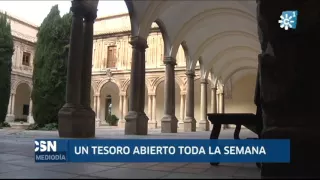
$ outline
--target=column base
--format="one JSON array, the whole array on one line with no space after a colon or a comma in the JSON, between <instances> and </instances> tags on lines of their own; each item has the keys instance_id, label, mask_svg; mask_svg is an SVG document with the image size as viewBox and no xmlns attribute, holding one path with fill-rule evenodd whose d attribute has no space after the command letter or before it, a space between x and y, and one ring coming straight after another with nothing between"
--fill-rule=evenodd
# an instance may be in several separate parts
<instances>
[{"instance_id":1,"label":"column base","mask_svg":"<svg viewBox=\"0 0 320 180\"><path fill-rule=\"evenodd\" d=\"M196 130L196 122L195 118L190 117L186 117L184 121L184 132L195 132Z\"/></svg>"},{"instance_id":2,"label":"column base","mask_svg":"<svg viewBox=\"0 0 320 180\"><path fill-rule=\"evenodd\" d=\"M148 128L151 129L157 129L157 122L152 120L148 122Z\"/></svg>"},{"instance_id":3,"label":"column base","mask_svg":"<svg viewBox=\"0 0 320 180\"><path fill-rule=\"evenodd\" d=\"M201 120L199 123L199 129L202 131L209 131L210 129L209 122L206 120Z\"/></svg>"},{"instance_id":4,"label":"column base","mask_svg":"<svg viewBox=\"0 0 320 180\"><path fill-rule=\"evenodd\" d=\"M129 111L127 115L125 117L126 122L125 125L125 135L147 135L148 133L148 121L149 119L144 112L139 112Z\"/></svg>"},{"instance_id":5,"label":"column base","mask_svg":"<svg viewBox=\"0 0 320 180\"><path fill-rule=\"evenodd\" d=\"M35 122L33 116L28 116L27 118L27 122L30 124L34 124Z\"/></svg>"},{"instance_id":6,"label":"column base","mask_svg":"<svg viewBox=\"0 0 320 180\"><path fill-rule=\"evenodd\" d=\"M176 117L171 115L165 115L161 120L161 133L177 133L178 125L178 121Z\"/></svg>"},{"instance_id":7,"label":"column base","mask_svg":"<svg viewBox=\"0 0 320 180\"><path fill-rule=\"evenodd\" d=\"M184 122L183 121L179 121L178 124L178 129L183 129L184 127Z\"/></svg>"},{"instance_id":8,"label":"column base","mask_svg":"<svg viewBox=\"0 0 320 180\"><path fill-rule=\"evenodd\" d=\"M10 122L14 122L15 118L15 115L9 114L11 115L7 115L5 119L5 122L10 123Z\"/></svg>"},{"instance_id":9,"label":"column base","mask_svg":"<svg viewBox=\"0 0 320 180\"><path fill-rule=\"evenodd\" d=\"M69 106L69 107L64 106L59 112L58 116L59 120L59 126L58 128L59 132L59 136L65 138L94 138L95 136L95 115L94 111L90 108L76 107Z\"/></svg>"},{"instance_id":10,"label":"column base","mask_svg":"<svg viewBox=\"0 0 320 180\"><path fill-rule=\"evenodd\" d=\"M123 119L121 120L119 120L118 123L118 127L121 128L125 128L125 123L127 122Z\"/></svg>"},{"instance_id":11,"label":"column base","mask_svg":"<svg viewBox=\"0 0 320 180\"><path fill-rule=\"evenodd\" d=\"M291 155L290 163L263 163L261 170L261 175L263 179L280 178L320 178L319 168L320 156L318 147L319 145L320 134L318 134L319 128L315 127L289 127L287 128L274 128L267 131L263 133L262 138L265 139L290 139L291 151L290 153Z\"/></svg>"},{"instance_id":12,"label":"column base","mask_svg":"<svg viewBox=\"0 0 320 180\"><path fill-rule=\"evenodd\" d=\"M100 119L95 119L95 128L101 127L100 126L101 122L100 124Z\"/></svg>"}]
</instances>

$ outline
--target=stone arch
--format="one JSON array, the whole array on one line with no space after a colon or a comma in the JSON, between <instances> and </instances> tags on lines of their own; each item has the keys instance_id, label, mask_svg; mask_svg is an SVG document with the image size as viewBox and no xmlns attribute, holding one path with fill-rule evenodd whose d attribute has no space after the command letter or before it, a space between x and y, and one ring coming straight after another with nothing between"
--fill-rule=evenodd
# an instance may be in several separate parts
<instances>
[{"instance_id":1,"label":"stone arch","mask_svg":"<svg viewBox=\"0 0 320 180\"><path fill-rule=\"evenodd\" d=\"M234 70L230 73L224 78L222 78L222 83L224 84L229 80L231 76L240 71L248 69L257 69L257 67L247 66L245 66Z\"/></svg>"},{"instance_id":2,"label":"stone arch","mask_svg":"<svg viewBox=\"0 0 320 180\"><path fill-rule=\"evenodd\" d=\"M214 9L209 9L202 12L196 15L187 21L178 32L177 35L177 36L173 42L172 47L173 47L172 52L173 56L174 55L177 53L179 45L182 41L190 29L196 25L197 23L202 22L203 19L214 17L219 15L226 14L230 15L230 14L247 19L251 20L254 23L256 23L256 18L252 15L249 13L238 9L230 8L212 8Z\"/></svg>"},{"instance_id":3,"label":"stone arch","mask_svg":"<svg viewBox=\"0 0 320 180\"><path fill-rule=\"evenodd\" d=\"M155 20L156 19L158 18L159 14L163 12L173 4L177 2L171 1L150 1L150 4L149 4L145 14L148 14L148 16L145 16L141 22L141 28L140 35L143 36L141 37L148 36L148 29Z\"/></svg>"},{"instance_id":4,"label":"stone arch","mask_svg":"<svg viewBox=\"0 0 320 180\"><path fill-rule=\"evenodd\" d=\"M258 37L255 35L247 32L241 31L225 31L220 33L219 33L212 36L202 43L201 44L197 49L193 55L192 54L192 59L196 59L199 58L204 51L207 46L211 45L215 41L219 39L221 39L228 36L228 37L233 36L243 36L256 40L258 43ZM196 61L192 61L191 69L195 69L196 63Z\"/></svg>"},{"instance_id":5,"label":"stone arch","mask_svg":"<svg viewBox=\"0 0 320 180\"><path fill-rule=\"evenodd\" d=\"M116 84L120 92L121 87L120 83L114 78L106 78L108 79L103 79L103 80L99 82L97 86L98 86L97 91L98 91L97 94L100 94L101 92L102 87L107 83L110 82L112 82Z\"/></svg>"},{"instance_id":6,"label":"stone arch","mask_svg":"<svg viewBox=\"0 0 320 180\"><path fill-rule=\"evenodd\" d=\"M123 92L128 92L129 91L130 83L131 83L130 79L127 79L123 84L122 89L121 87L121 92L123 89ZM150 91L150 83L148 79L146 77L145 85L148 92Z\"/></svg>"},{"instance_id":7,"label":"stone arch","mask_svg":"<svg viewBox=\"0 0 320 180\"><path fill-rule=\"evenodd\" d=\"M30 111L30 104L32 88L30 85L31 84L27 81L22 81L24 80L17 82L14 90L14 94L13 111L14 119L17 121L22 121L27 122L29 113Z\"/></svg>"},{"instance_id":8,"label":"stone arch","mask_svg":"<svg viewBox=\"0 0 320 180\"><path fill-rule=\"evenodd\" d=\"M116 115L119 119L120 117L119 105L120 103L120 88L116 81L110 81L102 81L103 83L98 84L101 85L99 93L100 101L97 102L97 107L98 105L99 109L97 113L97 117L100 121L100 125L108 125L106 120L110 118L109 114L110 115Z\"/></svg>"},{"instance_id":9,"label":"stone arch","mask_svg":"<svg viewBox=\"0 0 320 180\"><path fill-rule=\"evenodd\" d=\"M232 53L232 51L241 50L246 50L254 52L258 55L260 51L257 49L251 48L253 47L243 46L233 46L235 47L231 47L219 52L210 62L208 65L208 66L212 67L213 64L219 60L221 60L224 55L230 53Z\"/></svg>"},{"instance_id":10,"label":"stone arch","mask_svg":"<svg viewBox=\"0 0 320 180\"><path fill-rule=\"evenodd\" d=\"M139 34L139 27L137 18L135 14L134 7L132 0L124 0L127 7L130 18L131 31L131 35L134 36L138 36Z\"/></svg>"},{"instance_id":11,"label":"stone arch","mask_svg":"<svg viewBox=\"0 0 320 180\"><path fill-rule=\"evenodd\" d=\"M161 76L159 77L155 80L151 86L151 88L152 92L156 93L158 87L163 81L164 83L165 77L166 76ZM181 92L183 89L184 84L181 78L176 76L175 79L175 81L178 85L180 89Z\"/></svg>"},{"instance_id":12,"label":"stone arch","mask_svg":"<svg viewBox=\"0 0 320 180\"><path fill-rule=\"evenodd\" d=\"M17 80L19 81L15 81L12 85L12 89L11 92L15 94L17 89L20 84L27 84L29 87L31 92L33 88L33 86L31 81L23 80Z\"/></svg>"},{"instance_id":13,"label":"stone arch","mask_svg":"<svg viewBox=\"0 0 320 180\"><path fill-rule=\"evenodd\" d=\"M156 18L155 22L158 26L162 35L163 40L164 44L164 57L169 57L171 46L172 46L167 32L165 25L162 21L163 20L157 19Z\"/></svg>"},{"instance_id":14,"label":"stone arch","mask_svg":"<svg viewBox=\"0 0 320 180\"><path fill-rule=\"evenodd\" d=\"M255 59L248 57L238 57L240 58L232 59L233 60L228 63L225 63L219 70L217 73L218 76L222 75L223 72L227 70L230 65L235 64L242 64L242 62L244 66L246 64L244 63L250 62L257 63L257 59Z\"/></svg>"},{"instance_id":15,"label":"stone arch","mask_svg":"<svg viewBox=\"0 0 320 180\"><path fill-rule=\"evenodd\" d=\"M181 44L182 47L184 51L186 62L186 70L189 70L189 66L190 66L192 60L191 58L189 49L187 44L186 41L182 41ZM172 52L173 47L174 48L173 45L170 53L170 56L175 57L177 54L179 47L178 45L177 51L174 55ZM172 56L173 55L175 56Z\"/></svg>"}]
</instances>

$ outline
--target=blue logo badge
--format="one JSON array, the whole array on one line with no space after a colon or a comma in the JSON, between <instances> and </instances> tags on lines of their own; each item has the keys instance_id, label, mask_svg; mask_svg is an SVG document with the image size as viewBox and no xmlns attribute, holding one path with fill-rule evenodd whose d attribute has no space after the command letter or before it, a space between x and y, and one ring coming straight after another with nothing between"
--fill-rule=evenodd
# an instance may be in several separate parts
<instances>
[{"instance_id":1,"label":"blue logo badge","mask_svg":"<svg viewBox=\"0 0 320 180\"><path fill-rule=\"evenodd\" d=\"M284 28L286 30L292 29L296 29L297 23L297 21L298 11L283 11L280 17L281 19L279 20L280 26L280 28Z\"/></svg>"}]
</instances>

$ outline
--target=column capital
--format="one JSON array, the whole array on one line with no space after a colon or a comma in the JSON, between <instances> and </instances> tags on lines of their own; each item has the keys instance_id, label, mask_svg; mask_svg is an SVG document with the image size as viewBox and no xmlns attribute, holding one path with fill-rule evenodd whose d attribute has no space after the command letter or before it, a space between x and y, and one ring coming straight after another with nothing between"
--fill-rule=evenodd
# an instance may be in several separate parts
<instances>
[{"instance_id":1,"label":"column capital","mask_svg":"<svg viewBox=\"0 0 320 180\"><path fill-rule=\"evenodd\" d=\"M149 91L148 96L156 96L156 93L154 92L150 92Z\"/></svg>"},{"instance_id":2,"label":"column capital","mask_svg":"<svg viewBox=\"0 0 320 180\"><path fill-rule=\"evenodd\" d=\"M178 65L176 63L176 59L173 57L164 57L163 61L165 63L163 64L170 65Z\"/></svg>"},{"instance_id":3,"label":"column capital","mask_svg":"<svg viewBox=\"0 0 320 180\"><path fill-rule=\"evenodd\" d=\"M200 83L201 81L201 84L208 84L208 83L207 79L201 79Z\"/></svg>"},{"instance_id":4,"label":"column capital","mask_svg":"<svg viewBox=\"0 0 320 180\"><path fill-rule=\"evenodd\" d=\"M91 23L95 23L94 22L97 17L97 12L89 12L85 15L84 19L85 17L85 21L87 24L87 22Z\"/></svg>"},{"instance_id":5,"label":"column capital","mask_svg":"<svg viewBox=\"0 0 320 180\"><path fill-rule=\"evenodd\" d=\"M87 13L87 8L85 6L82 2L77 0L73 0L72 2L71 0L72 5L70 9L73 13L74 18L75 17L84 18L84 17Z\"/></svg>"},{"instance_id":6,"label":"column capital","mask_svg":"<svg viewBox=\"0 0 320 180\"><path fill-rule=\"evenodd\" d=\"M145 50L147 47L148 49L147 40L141 37L137 36L133 36L132 38L131 36L131 39L129 43L135 48L137 48L141 50Z\"/></svg>"},{"instance_id":7,"label":"column capital","mask_svg":"<svg viewBox=\"0 0 320 180\"><path fill-rule=\"evenodd\" d=\"M187 70L186 73L186 75L190 78L194 78L195 76L195 72L191 70Z\"/></svg>"},{"instance_id":8,"label":"column capital","mask_svg":"<svg viewBox=\"0 0 320 180\"><path fill-rule=\"evenodd\" d=\"M119 95L122 96L127 96L127 92L123 91L120 91Z\"/></svg>"},{"instance_id":9,"label":"column capital","mask_svg":"<svg viewBox=\"0 0 320 180\"><path fill-rule=\"evenodd\" d=\"M215 91L217 91L217 87L213 86L211 86L211 89Z\"/></svg>"}]
</instances>

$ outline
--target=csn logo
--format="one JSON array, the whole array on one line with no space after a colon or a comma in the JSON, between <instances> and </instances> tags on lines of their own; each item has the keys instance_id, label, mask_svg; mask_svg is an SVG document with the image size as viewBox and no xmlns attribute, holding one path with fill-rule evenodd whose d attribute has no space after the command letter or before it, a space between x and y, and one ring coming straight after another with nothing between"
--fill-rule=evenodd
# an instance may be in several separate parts
<instances>
[{"instance_id":1,"label":"csn logo","mask_svg":"<svg viewBox=\"0 0 320 180\"><path fill-rule=\"evenodd\" d=\"M55 141L47 141L41 140L39 141L35 141L35 152L57 152L57 142Z\"/></svg>"}]
</instances>

